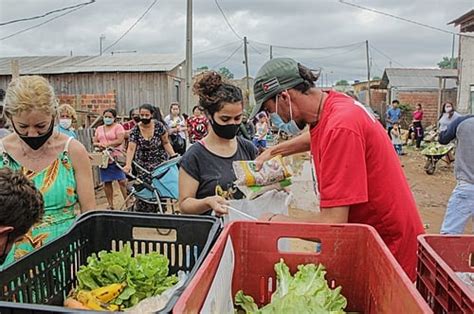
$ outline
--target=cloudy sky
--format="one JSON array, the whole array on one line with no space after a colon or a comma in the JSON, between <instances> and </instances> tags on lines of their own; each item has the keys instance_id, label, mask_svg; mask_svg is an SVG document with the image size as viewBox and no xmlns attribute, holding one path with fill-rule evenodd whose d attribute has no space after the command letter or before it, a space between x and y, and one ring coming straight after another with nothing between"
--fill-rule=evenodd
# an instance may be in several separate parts
<instances>
[{"instance_id":1,"label":"cloudy sky","mask_svg":"<svg viewBox=\"0 0 474 314\"><path fill-rule=\"evenodd\" d=\"M194 66L227 67L238 77L244 76L242 36L248 36L250 74L254 75L258 69L269 57L269 44L274 45L273 56L290 56L313 68L321 68L330 83L340 79L354 80L366 78L365 40L369 40L373 75L381 76L385 67L433 67L444 56L451 55L452 35L418 26L382 15L343 4L336 0L217 0L235 33L225 21L214 0L194 0L194 7ZM99 53L99 36L105 35L104 47L111 45L141 16L154 0L96 0L96 2L46 24L7 39L2 38L57 16L64 12L56 13L40 19L0 26L0 56L70 55L95 55ZM185 54L186 0L158 0L145 17L121 40L107 52L167 53ZM451 31L456 31L455 27L446 24L474 7L474 0L344 0L352 3ZM17 19L41 15L49 11L90 1L86 0L0 0L0 24ZM295 49L282 47L311 48L334 47L329 49Z\"/></svg>"}]
</instances>

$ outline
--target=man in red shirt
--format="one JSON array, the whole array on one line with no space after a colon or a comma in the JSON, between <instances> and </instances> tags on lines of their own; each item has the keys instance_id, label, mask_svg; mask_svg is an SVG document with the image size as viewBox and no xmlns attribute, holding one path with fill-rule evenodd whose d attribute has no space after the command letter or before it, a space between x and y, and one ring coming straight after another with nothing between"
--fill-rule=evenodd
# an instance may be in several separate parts
<instances>
[{"instance_id":1,"label":"man in red shirt","mask_svg":"<svg viewBox=\"0 0 474 314\"><path fill-rule=\"evenodd\" d=\"M258 71L254 85L256 104L254 115L262 110L278 114L286 123L293 123L301 129L306 125L310 125L310 130L291 140L270 148L257 158L257 167L270 158L277 155L287 155L311 150L317 181L317 193L320 198L320 213L308 213L308 217L298 219L281 215L264 215L263 219L275 221L298 221L328 223L361 223L373 226L378 232L399 263L413 282L416 277L416 266L417 236L424 231L414 198L402 170L399 160L385 131L375 118L362 104L343 94L331 91L327 93L315 87L314 82L318 78L308 69L290 58L277 58L269 61Z\"/></svg>"}]
</instances>

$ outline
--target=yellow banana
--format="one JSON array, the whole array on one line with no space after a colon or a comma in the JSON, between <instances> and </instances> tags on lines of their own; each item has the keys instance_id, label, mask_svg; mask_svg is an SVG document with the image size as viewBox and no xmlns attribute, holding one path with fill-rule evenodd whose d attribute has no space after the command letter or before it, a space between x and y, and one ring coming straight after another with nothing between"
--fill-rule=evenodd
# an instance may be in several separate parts
<instances>
[{"instance_id":1,"label":"yellow banana","mask_svg":"<svg viewBox=\"0 0 474 314\"><path fill-rule=\"evenodd\" d=\"M89 291L79 290L76 295L76 299L89 309L99 311L119 311L120 307L117 305L111 304L107 304L100 301L95 297L92 295L91 291Z\"/></svg>"},{"instance_id":2,"label":"yellow banana","mask_svg":"<svg viewBox=\"0 0 474 314\"><path fill-rule=\"evenodd\" d=\"M120 295L120 294L124 289L126 285L118 283L114 283L104 287L97 288L91 291L91 294L95 297L100 301L106 303L108 303L112 301Z\"/></svg>"}]
</instances>

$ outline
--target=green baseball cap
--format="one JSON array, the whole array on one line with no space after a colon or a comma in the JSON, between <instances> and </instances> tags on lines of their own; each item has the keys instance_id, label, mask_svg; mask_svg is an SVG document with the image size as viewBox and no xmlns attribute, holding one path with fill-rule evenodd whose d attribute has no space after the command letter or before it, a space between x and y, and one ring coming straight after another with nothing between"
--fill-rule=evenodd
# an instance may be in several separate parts
<instances>
[{"instance_id":1,"label":"green baseball cap","mask_svg":"<svg viewBox=\"0 0 474 314\"><path fill-rule=\"evenodd\" d=\"M250 117L252 118L261 111L262 104L276 95L285 90L292 88L297 85L304 82L304 80L299 73L298 63L294 60L290 58L275 58L266 62L258 71L254 83L254 96L256 104Z\"/></svg>"}]
</instances>

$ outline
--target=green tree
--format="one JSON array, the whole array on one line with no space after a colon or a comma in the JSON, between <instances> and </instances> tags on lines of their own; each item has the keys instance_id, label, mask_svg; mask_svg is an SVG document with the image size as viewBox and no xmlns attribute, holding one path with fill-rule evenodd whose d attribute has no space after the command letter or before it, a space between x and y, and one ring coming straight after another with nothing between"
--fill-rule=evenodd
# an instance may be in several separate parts
<instances>
[{"instance_id":1,"label":"green tree","mask_svg":"<svg viewBox=\"0 0 474 314\"><path fill-rule=\"evenodd\" d=\"M453 69L457 68L457 58L450 58L445 56L441 61L437 63L438 67L442 69Z\"/></svg>"},{"instance_id":2,"label":"green tree","mask_svg":"<svg viewBox=\"0 0 474 314\"><path fill-rule=\"evenodd\" d=\"M202 66L201 66L196 69L196 72L202 72L210 70L208 69L210 68L206 65Z\"/></svg>"},{"instance_id":3,"label":"green tree","mask_svg":"<svg viewBox=\"0 0 474 314\"><path fill-rule=\"evenodd\" d=\"M336 82L335 85L338 86L348 86L350 85L348 81L346 80L340 80Z\"/></svg>"},{"instance_id":4,"label":"green tree","mask_svg":"<svg viewBox=\"0 0 474 314\"><path fill-rule=\"evenodd\" d=\"M226 67L220 67L218 71L224 78L228 79L232 79L234 78L234 74Z\"/></svg>"}]
</instances>

